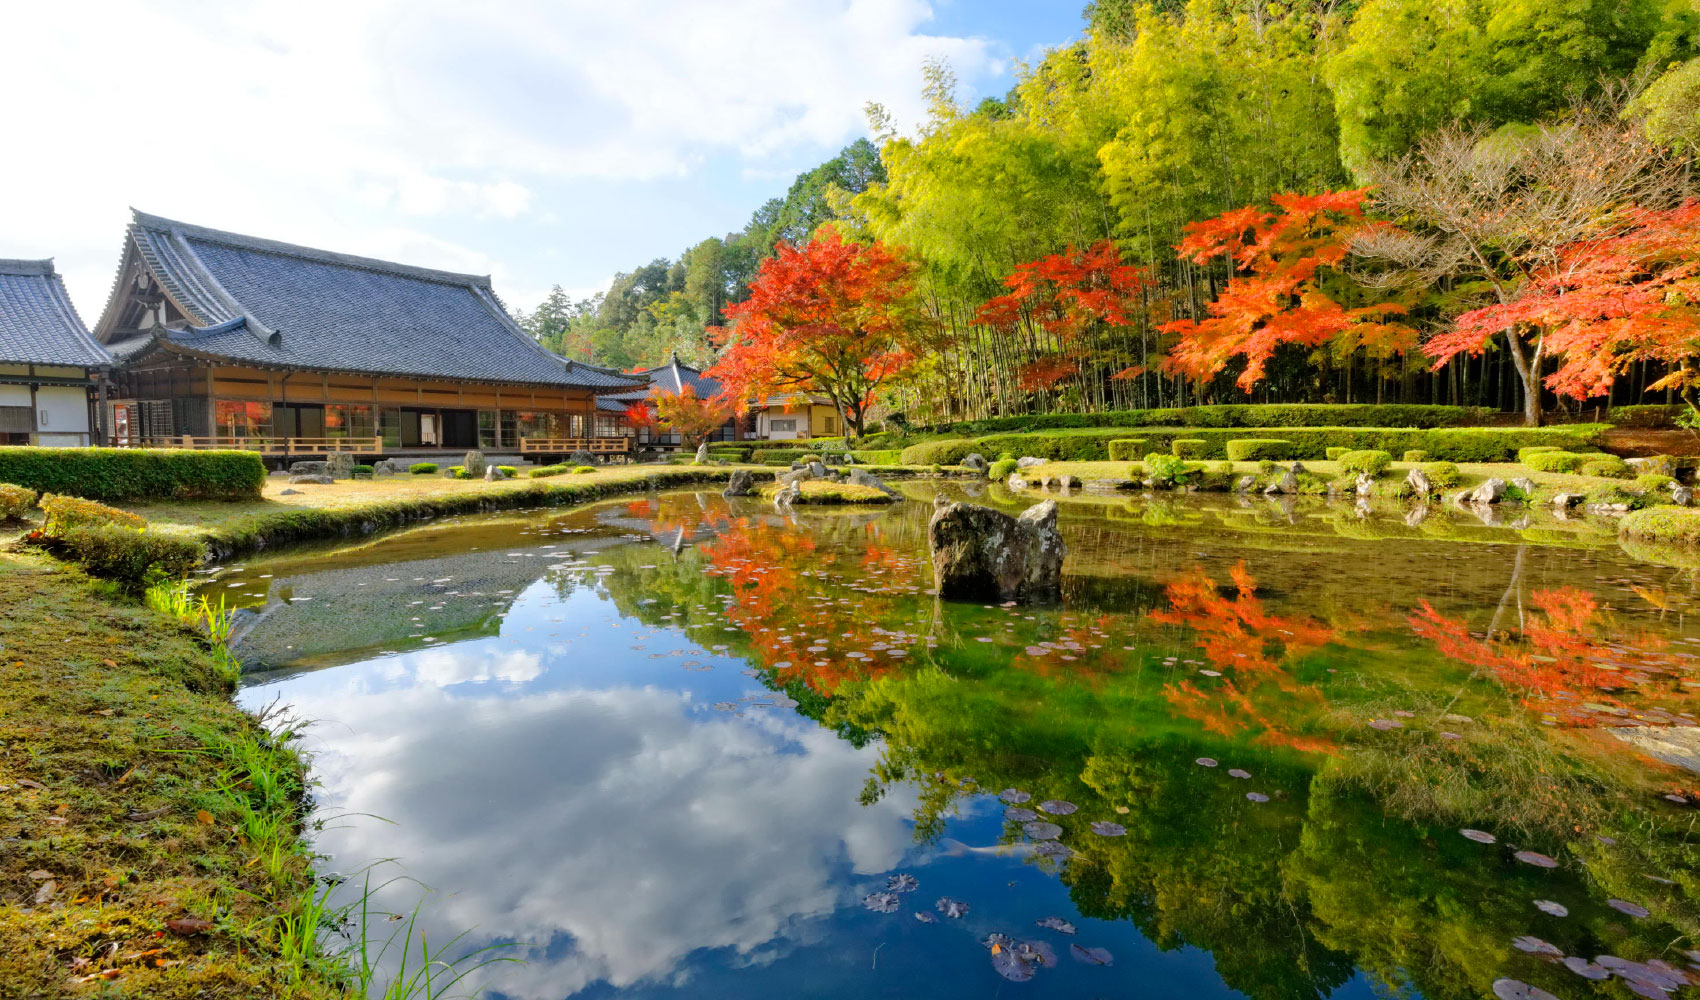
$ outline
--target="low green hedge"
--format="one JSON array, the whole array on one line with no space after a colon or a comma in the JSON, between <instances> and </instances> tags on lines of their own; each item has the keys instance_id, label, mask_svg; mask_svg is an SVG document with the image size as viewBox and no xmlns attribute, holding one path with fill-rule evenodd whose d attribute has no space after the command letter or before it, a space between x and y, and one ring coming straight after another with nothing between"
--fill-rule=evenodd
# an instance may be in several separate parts
<instances>
[{"instance_id":1,"label":"low green hedge","mask_svg":"<svg viewBox=\"0 0 1700 1000\"><path fill-rule=\"evenodd\" d=\"M1462 479L1462 473L1458 466L1451 462L1442 461L1428 463L1420 467L1429 479L1432 485L1438 488L1448 488L1458 485Z\"/></svg>"},{"instance_id":2,"label":"low green hedge","mask_svg":"<svg viewBox=\"0 0 1700 1000\"><path fill-rule=\"evenodd\" d=\"M1536 451L1531 453L1526 448L1521 454L1521 462L1536 471L1551 473L1574 473L1588 460L1588 456L1564 451Z\"/></svg>"},{"instance_id":3,"label":"low green hedge","mask_svg":"<svg viewBox=\"0 0 1700 1000\"><path fill-rule=\"evenodd\" d=\"M856 463L866 465L897 465L902 464L902 449L890 449L868 450L857 449L849 453Z\"/></svg>"},{"instance_id":4,"label":"low green hedge","mask_svg":"<svg viewBox=\"0 0 1700 1000\"><path fill-rule=\"evenodd\" d=\"M1120 438L1110 440L1107 445L1109 461L1137 461L1147 452L1147 441L1142 438Z\"/></svg>"},{"instance_id":5,"label":"low green hedge","mask_svg":"<svg viewBox=\"0 0 1700 1000\"><path fill-rule=\"evenodd\" d=\"M37 496L36 491L9 484L0 483L0 521L22 520L34 506Z\"/></svg>"},{"instance_id":6,"label":"low green hedge","mask_svg":"<svg viewBox=\"0 0 1700 1000\"><path fill-rule=\"evenodd\" d=\"M1559 451L1563 450L1559 446L1553 445L1536 445L1538 446L1525 447L1518 450L1517 457L1518 461L1526 463L1528 456L1542 453Z\"/></svg>"},{"instance_id":7,"label":"low green hedge","mask_svg":"<svg viewBox=\"0 0 1700 1000\"><path fill-rule=\"evenodd\" d=\"M1212 450L1210 441L1196 438L1177 438L1171 441L1171 453L1180 458L1203 458L1210 457Z\"/></svg>"},{"instance_id":8,"label":"low green hedge","mask_svg":"<svg viewBox=\"0 0 1700 1000\"><path fill-rule=\"evenodd\" d=\"M1334 446L1325 448L1325 458L1330 461L1337 461L1340 457L1353 449L1341 446Z\"/></svg>"},{"instance_id":9,"label":"low green hedge","mask_svg":"<svg viewBox=\"0 0 1700 1000\"><path fill-rule=\"evenodd\" d=\"M1420 463L1427 462L1429 457L1426 451L1419 449L1411 449L1405 451L1402 456L1402 461L1409 463Z\"/></svg>"},{"instance_id":10,"label":"low green hedge","mask_svg":"<svg viewBox=\"0 0 1700 1000\"><path fill-rule=\"evenodd\" d=\"M417 475L436 474L439 470L439 465L435 463L423 462L425 463L415 463L409 466L409 470L411 474Z\"/></svg>"},{"instance_id":11,"label":"low green hedge","mask_svg":"<svg viewBox=\"0 0 1700 1000\"><path fill-rule=\"evenodd\" d=\"M1502 427L1418 429L1331 427L1260 429L1279 432L1259 434L1257 429L1144 428L1145 451L1170 451L1175 438L1208 442L1208 452L1196 458L1226 459L1226 442L1251 437L1276 437L1293 442L1293 459L1323 459L1331 446L1351 450L1380 450L1399 455L1408 450L1426 451L1430 459L1467 463L1508 462L1520 449L1543 444L1574 451L1592 446L1605 425L1582 424L1539 428ZM1017 456L1032 456L1057 461L1111 461L1110 442L1127 439L1125 432L1112 428L1091 428L1043 433L991 435L976 439L945 439L904 448L904 465L957 464L969 453L994 454L1006 451ZM1113 460L1129 460L1118 455Z\"/></svg>"},{"instance_id":12,"label":"low green hedge","mask_svg":"<svg viewBox=\"0 0 1700 1000\"><path fill-rule=\"evenodd\" d=\"M0 448L0 481L47 493L65 494L111 503L141 503L174 500L258 500L267 472L259 454L240 451L196 451L184 449L54 448L13 446Z\"/></svg>"},{"instance_id":13,"label":"low green hedge","mask_svg":"<svg viewBox=\"0 0 1700 1000\"><path fill-rule=\"evenodd\" d=\"M797 459L817 459L821 457L819 452L808 449L794 448L758 450L752 453L752 461L765 465L788 466Z\"/></svg>"},{"instance_id":14,"label":"low green hedge","mask_svg":"<svg viewBox=\"0 0 1700 1000\"><path fill-rule=\"evenodd\" d=\"M1631 472L1630 468L1620 457L1609 455L1591 457L1580 465L1577 471L1583 475L1610 478L1628 478Z\"/></svg>"},{"instance_id":15,"label":"low green hedge","mask_svg":"<svg viewBox=\"0 0 1700 1000\"><path fill-rule=\"evenodd\" d=\"M988 478L995 481L1001 481L1007 479L1010 474L1017 469L1017 460L1012 458L997 459L989 465Z\"/></svg>"},{"instance_id":16,"label":"low green hedge","mask_svg":"<svg viewBox=\"0 0 1700 1000\"><path fill-rule=\"evenodd\" d=\"M1390 466L1393 460L1392 456L1389 452L1378 450L1353 450L1340 455L1337 461L1343 473L1359 473L1377 477Z\"/></svg>"},{"instance_id":17,"label":"low green hedge","mask_svg":"<svg viewBox=\"0 0 1700 1000\"><path fill-rule=\"evenodd\" d=\"M1191 427L1228 428L1345 427L1431 428L1461 426L1485 420L1491 411L1482 408L1412 404L1227 404L1193 407L1111 411L1083 414L1048 414L1000 417L960 423L933 429L968 436L1005 432L1098 427Z\"/></svg>"},{"instance_id":18,"label":"low green hedge","mask_svg":"<svg viewBox=\"0 0 1700 1000\"><path fill-rule=\"evenodd\" d=\"M1224 447L1229 461L1285 460L1292 458L1293 444L1290 440L1271 438L1243 438L1228 441Z\"/></svg>"},{"instance_id":19,"label":"low green hedge","mask_svg":"<svg viewBox=\"0 0 1700 1000\"><path fill-rule=\"evenodd\" d=\"M61 555L78 563L92 575L138 584L153 579L183 577L200 566L206 555L204 544L191 537L113 524L83 524L64 529L55 536L53 543Z\"/></svg>"}]
</instances>

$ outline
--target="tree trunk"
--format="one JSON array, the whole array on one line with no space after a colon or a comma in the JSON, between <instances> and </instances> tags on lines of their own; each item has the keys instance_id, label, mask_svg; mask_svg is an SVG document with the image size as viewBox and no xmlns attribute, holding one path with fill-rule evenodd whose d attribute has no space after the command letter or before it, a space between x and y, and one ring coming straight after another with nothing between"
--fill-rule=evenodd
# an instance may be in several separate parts
<instances>
[{"instance_id":1,"label":"tree trunk","mask_svg":"<svg viewBox=\"0 0 1700 1000\"><path fill-rule=\"evenodd\" d=\"M1532 356L1525 356L1525 348L1520 335L1512 329L1506 333L1510 358L1517 375L1523 394L1524 425L1531 427L1541 426L1542 418L1539 378L1540 346L1536 347Z\"/></svg>"}]
</instances>

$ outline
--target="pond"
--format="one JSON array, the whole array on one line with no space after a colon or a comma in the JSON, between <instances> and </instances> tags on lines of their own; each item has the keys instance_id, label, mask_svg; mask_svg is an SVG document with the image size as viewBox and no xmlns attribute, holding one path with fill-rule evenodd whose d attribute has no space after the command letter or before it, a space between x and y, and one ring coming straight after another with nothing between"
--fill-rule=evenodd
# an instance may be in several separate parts
<instances>
[{"instance_id":1,"label":"pond","mask_svg":"<svg viewBox=\"0 0 1700 1000\"><path fill-rule=\"evenodd\" d=\"M682 491L582 509L462 518L347 547L288 551L223 569L207 588L242 606L243 702L310 718L322 869L347 894L393 879L372 902L409 919L368 918L378 940L415 919L434 946L512 959L480 970L475 981L498 997L1250 997L1501 996L1681 995L1699 927L1695 707L1700 653L1694 573L1633 559L1604 525L1584 519L1487 524L1462 512L1355 511L1348 506L1214 497L1087 497L1064 503L1061 526L1069 547L1063 603L1046 609L938 602L932 595L925 531L935 489L1018 511L1002 487L920 484L908 501L877 509L801 509L784 517L764 502Z\"/></svg>"}]
</instances>

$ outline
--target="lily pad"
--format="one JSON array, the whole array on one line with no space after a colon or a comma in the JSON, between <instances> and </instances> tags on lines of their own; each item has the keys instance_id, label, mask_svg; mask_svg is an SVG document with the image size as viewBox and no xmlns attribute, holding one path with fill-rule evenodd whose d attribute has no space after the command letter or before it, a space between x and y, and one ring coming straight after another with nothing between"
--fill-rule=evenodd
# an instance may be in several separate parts
<instances>
[{"instance_id":1,"label":"lily pad","mask_svg":"<svg viewBox=\"0 0 1700 1000\"><path fill-rule=\"evenodd\" d=\"M914 914L915 919L920 922L929 924L937 922L937 918L932 913L924 911L919 911Z\"/></svg>"},{"instance_id":2,"label":"lily pad","mask_svg":"<svg viewBox=\"0 0 1700 1000\"><path fill-rule=\"evenodd\" d=\"M1101 820L1092 822L1090 826L1091 831L1098 835L1108 837L1118 837L1126 835L1126 828L1119 824Z\"/></svg>"},{"instance_id":3,"label":"lily pad","mask_svg":"<svg viewBox=\"0 0 1700 1000\"><path fill-rule=\"evenodd\" d=\"M913 875L905 873L893 874L887 878L886 886L887 892L898 893L903 893L914 891L918 886L918 881Z\"/></svg>"},{"instance_id":4,"label":"lily pad","mask_svg":"<svg viewBox=\"0 0 1700 1000\"><path fill-rule=\"evenodd\" d=\"M1071 935L1076 934L1076 928L1072 923L1060 917L1050 916L1037 921L1035 925L1048 929L1057 931L1064 934Z\"/></svg>"},{"instance_id":5,"label":"lily pad","mask_svg":"<svg viewBox=\"0 0 1700 1000\"><path fill-rule=\"evenodd\" d=\"M1034 821L1023 824L1023 830L1028 837L1037 841L1056 840L1062 834L1062 828L1057 824L1041 821Z\"/></svg>"},{"instance_id":6,"label":"lily pad","mask_svg":"<svg viewBox=\"0 0 1700 1000\"><path fill-rule=\"evenodd\" d=\"M1561 964L1574 973L1588 979L1597 981L1609 978L1610 971L1601 966L1577 955L1563 959Z\"/></svg>"},{"instance_id":7,"label":"lily pad","mask_svg":"<svg viewBox=\"0 0 1700 1000\"><path fill-rule=\"evenodd\" d=\"M1249 779L1252 774L1242 769L1235 768L1227 771L1228 776L1240 779Z\"/></svg>"},{"instance_id":8,"label":"lily pad","mask_svg":"<svg viewBox=\"0 0 1700 1000\"><path fill-rule=\"evenodd\" d=\"M991 962L994 969L1004 979L1014 982L1025 982L1031 980L1035 973L1035 964L1025 959L1012 947L999 942L990 945Z\"/></svg>"},{"instance_id":9,"label":"lily pad","mask_svg":"<svg viewBox=\"0 0 1700 1000\"><path fill-rule=\"evenodd\" d=\"M1201 757L1196 759L1195 763L1202 766L1210 768L1217 767L1219 762L1213 758L1205 757Z\"/></svg>"},{"instance_id":10,"label":"lily pad","mask_svg":"<svg viewBox=\"0 0 1700 1000\"><path fill-rule=\"evenodd\" d=\"M1014 804L1025 803L1031 799L1031 795L1024 791L1012 788L1008 788L999 793L999 797L1007 804Z\"/></svg>"},{"instance_id":11,"label":"lily pad","mask_svg":"<svg viewBox=\"0 0 1700 1000\"><path fill-rule=\"evenodd\" d=\"M1558 862L1549 856L1537 852L1526 850L1515 852L1514 857L1518 860L1537 867L1550 869L1558 867Z\"/></svg>"},{"instance_id":12,"label":"lily pad","mask_svg":"<svg viewBox=\"0 0 1700 1000\"><path fill-rule=\"evenodd\" d=\"M1113 956L1108 950L1100 947L1084 947L1078 944L1071 944L1070 951L1071 957L1084 964L1099 966L1109 966L1113 964Z\"/></svg>"},{"instance_id":13,"label":"lily pad","mask_svg":"<svg viewBox=\"0 0 1700 1000\"><path fill-rule=\"evenodd\" d=\"M1553 994L1517 980L1504 978L1493 981L1492 991L1499 1000L1558 1000Z\"/></svg>"},{"instance_id":14,"label":"lily pad","mask_svg":"<svg viewBox=\"0 0 1700 1000\"><path fill-rule=\"evenodd\" d=\"M1053 815L1068 815L1074 813L1078 808L1074 803L1063 800L1047 800L1039 804L1040 810Z\"/></svg>"},{"instance_id":15,"label":"lily pad","mask_svg":"<svg viewBox=\"0 0 1700 1000\"><path fill-rule=\"evenodd\" d=\"M1544 913L1558 917L1566 917L1569 913L1568 908L1562 904L1554 901L1537 899L1534 902L1535 907Z\"/></svg>"},{"instance_id":16,"label":"lily pad","mask_svg":"<svg viewBox=\"0 0 1700 1000\"><path fill-rule=\"evenodd\" d=\"M935 904L936 909L945 916L954 919L959 919L968 913L970 909L969 904L947 897L942 897Z\"/></svg>"},{"instance_id":17,"label":"lily pad","mask_svg":"<svg viewBox=\"0 0 1700 1000\"><path fill-rule=\"evenodd\" d=\"M1033 810L1022 807L1012 807L1005 808L1004 815L1006 820L1019 823L1031 822L1037 818L1038 814Z\"/></svg>"},{"instance_id":18,"label":"lily pad","mask_svg":"<svg viewBox=\"0 0 1700 1000\"><path fill-rule=\"evenodd\" d=\"M1512 943L1514 947L1521 951L1536 955L1552 957L1561 957L1565 953L1556 946L1542 939L1527 934L1513 939Z\"/></svg>"},{"instance_id":19,"label":"lily pad","mask_svg":"<svg viewBox=\"0 0 1700 1000\"><path fill-rule=\"evenodd\" d=\"M1385 731L1403 728L1403 723L1397 720L1379 719L1373 719L1367 724L1372 728L1379 730Z\"/></svg>"},{"instance_id":20,"label":"lily pad","mask_svg":"<svg viewBox=\"0 0 1700 1000\"><path fill-rule=\"evenodd\" d=\"M1263 793L1253 791L1246 793L1246 798L1255 803L1265 803L1269 801L1269 796Z\"/></svg>"},{"instance_id":21,"label":"lily pad","mask_svg":"<svg viewBox=\"0 0 1700 1000\"><path fill-rule=\"evenodd\" d=\"M1034 850L1035 855L1058 860L1065 860L1071 857L1073 853L1072 849L1057 841L1051 840L1040 843Z\"/></svg>"},{"instance_id":22,"label":"lily pad","mask_svg":"<svg viewBox=\"0 0 1700 1000\"><path fill-rule=\"evenodd\" d=\"M875 892L864 897L863 902L864 907L872 911L880 913L891 913L896 912L900 905L900 899L896 893L888 892Z\"/></svg>"},{"instance_id":23,"label":"lily pad","mask_svg":"<svg viewBox=\"0 0 1700 1000\"><path fill-rule=\"evenodd\" d=\"M1014 946L1014 950L1019 957L1032 964L1039 967L1056 967L1058 963L1056 952L1048 942L1040 940L1024 940L1019 942Z\"/></svg>"},{"instance_id":24,"label":"lily pad","mask_svg":"<svg viewBox=\"0 0 1700 1000\"><path fill-rule=\"evenodd\" d=\"M1651 912L1645 907L1636 903L1616 898L1612 898L1607 900L1607 905L1617 911L1636 918L1647 918Z\"/></svg>"},{"instance_id":25,"label":"lily pad","mask_svg":"<svg viewBox=\"0 0 1700 1000\"><path fill-rule=\"evenodd\" d=\"M1487 844L1497 843L1497 839L1493 834L1483 831L1475 829L1466 828L1460 830L1461 835L1468 839L1478 843Z\"/></svg>"}]
</instances>

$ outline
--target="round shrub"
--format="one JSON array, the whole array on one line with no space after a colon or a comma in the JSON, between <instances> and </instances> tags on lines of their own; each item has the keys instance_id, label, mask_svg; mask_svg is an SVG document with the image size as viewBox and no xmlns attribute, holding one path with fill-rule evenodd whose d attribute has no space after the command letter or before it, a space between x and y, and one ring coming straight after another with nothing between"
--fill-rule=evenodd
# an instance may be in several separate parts
<instances>
[{"instance_id":1,"label":"round shrub","mask_svg":"<svg viewBox=\"0 0 1700 1000\"><path fill-rule=\"evenodd\" d=\"M949 464L954 466L969 454L981 450L974 440L958 438L933 441L912 445L903 449L901 456L902 464L923 466ZM778 462L768 459L765 464L788 464L789 458L784 462Z\"/></svg>"},{"instance_id":2,"label":"round shrub","mask_svg":"<svg viewBox=\"0 0 1700 1000\"><path fill-rule=\"evenodd\" d=\"M423 462L425 463L416 463L409 466L410 474L419 475L435 474L440 470L437 463Z\"/></svg>"},{"instance_id":3,"label":"round shrub","mask_svg":"<svg viewBox=\"0 0 1700 1000\"><path fill-rule=\"evenodd\" d=\"M517 474L517 467L508 465L500 465L496 467L498 473L505 478L514 478Z\"/></svg>"},{"instance_id":4,"label":"round shrub","mask_svg":"<svg viewBox=\"0 0 1700 1000\"><path fill-rule=\"evenodd\" d=\"M1578 472L1584 475L1608 478L1630 478L1630 468L1622 459L1615 456L1593 457L1579 466Z\"/></svg>"},{"instance_id":5,"label":"round shrub","mask_svg":"<svg viewBox=\"0 0 1700 1000\"><path fill-rule=\"evenodd\" d=\"M1518 449L1517 455L1518 461L1527 464L1528 456L1543 453L1562 451L1560 446L1531 446Z\"/></svg>"},{"instance_id":6,"label":"round shrub","mask_svg":"<svg viewBox=\"0 0 1700 1000\"><path fill-rule=\"evenodd\" d=\"M1422 463L1428 461L1428 455L1427 451L1418 449L1413 449L1403 452L1402 461L1409 463Z\"/></svg>"},{"instance_id":7,"label":"round shrub","mask_svg":"<svg viewBox=\"0 0 1700 1000\"><path fill-rule=\"evenodd\" d=\"M1017 460L1012 457L1008 458L1000 458L990 465L988 471L988 478L995 481L1001 481L1007 479L1010 474L1017 469Z\"/></svg>"},{"instance_id":8,"label":"round shrub","mask_svg":"<svg viewBox=\"0 0 1700 1000\"><path fill-rule=\"evenodd\" d=\"M1635 478L1635 489L1648 493L1662 493L1668 490L1676 481L1672 476L1655 473L1644 473Z\"/></svg>"},{"instance_id":9,"label":"round shrub","mask_svg":"<svg viewBox=\"0 0 1700 1000\"><path fill-rule=\"evenodd\" d=\"M1147 443L1146 439L1121 438L1108 441L1107 450L1110 460L1115 461L1130 461L1142 455L1145 451Z\"/></svg>"},{"instance_id":10,"label":"round shrub","mask_svg":"<svg viewBox=\"0 0 1700 1000\"><path fill-rule=\"evenodd\" d=\"M1344 453L1337 459L1342 471L1350 473L1359 473L1375 476L1386 470L1393 460L1389 452L1377 450L1358 450Z\"/></svg>"},{"instance_id":11,"label":"round shrub","mask_svg":"<svg viewBox=\"0 0 1700 1000\"><path fill-rule=\"evenodd\" d=\"M23 519L34 504L36 499L35 491L15 485L0 483L0 521Z\"/></svg>"},{"instance_id":12,"label":"round shrub","mask_svg":"<svg viewBox=\"0 0 1700 1000\"><path fill-rule=\"evenodd\" d=\"M1421 469L1435 487L1448 488L1458 485L1462 477L1461 471L1455 463L1442 461L1424 464Z\"/></svg>"},{"instance_id":13,"label":"round shrub","mask_svg":"<svg viewBox=\"0 0 1700 1000\"><path fill-rule=\"evenodd\" d=\"M593 473L597 470L592 466L578 466L572 470L572 474L588 474Z\"/></svg>"},{"instance_id":14,"label":"round shrub","mask_svg":"<svg viewBox=\"0 0 1700 1000\"><path fill-rule=\"evenodd\" d=\"M1260 474L1265 475L1270 475L1275 473L1280 466L1273 460L1266 459L1259 461L1257 468Z\"/></svg>"},{"instance_id":15,"label":"round shrub","mask_svg":"<svg viewBox=\"0 0 1700 1000\"><path fill-rule=\"evenodd\" d=\"M1576 471L1589 459L1584 455L1561 451L1536 451L1528 454L1528 449L1524 449L1524 453L1520 453L1520 459L1523 464L1536 471L1551 473L1571 473Z\"/></svg>"},{"instance_id":16,"label":"round shrub","mask_svg":"<svg viewBox=\"0 0 1700 1000\"><path fill-rule=\"evenodd\" d=\"M1347 447L1334 446L1325 448L1325 454L1328 461L1336 461L1343 455L1352 450Z\"/></svg>"},{"instance_id":17,"label":"round shrub","mask_svg":"<svg viewBox=\"0 0 1700 1000\"><path fill-rule=\"evenodd\" d=\"M1208 456L1211 449L1210 442L1204 439L1184 438L1175 438L1170 445L1174 457L1183 458L1200 458Z\"/></svg>"},{"instance_id":18,"label":"round shrub","mask_svg":"<svg viewBox=\"0 0 1700 1000\"><path fill-rule=\"evenodd\" d=\"M1227 458L1232 461L1285 460L1292 458L1293 446L1291 441L1283 439L1250 438L1244 439L1229 440L1225 446Z\"/></svg>"}]
</instances>

